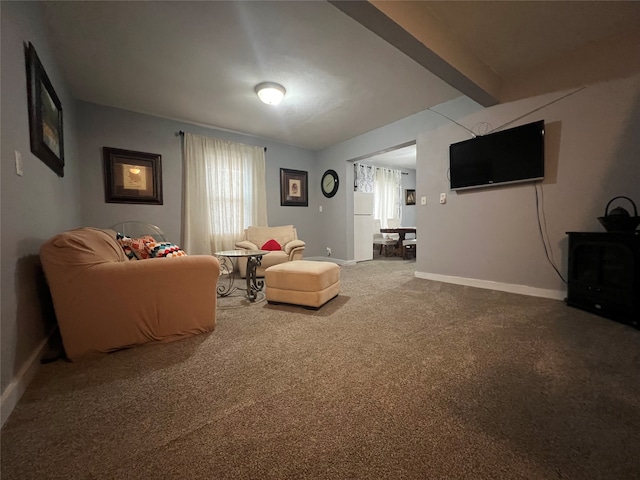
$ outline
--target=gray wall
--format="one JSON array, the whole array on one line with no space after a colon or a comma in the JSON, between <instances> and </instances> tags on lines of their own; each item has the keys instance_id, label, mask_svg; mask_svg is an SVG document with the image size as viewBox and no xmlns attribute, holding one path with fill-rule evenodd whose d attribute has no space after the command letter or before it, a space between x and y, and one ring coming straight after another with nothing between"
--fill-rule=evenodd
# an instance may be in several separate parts
<instances>
[{"instance_id":1,"label":"gray wall","mask_svg":"<svg viewBox=\"0 0 640 480\"><path fill-rule=\"evenodd\" d=\"M417 175L416 170L408 169L403 169L401 170L407 174L402 176L402 192L403 196L402 203L402 226L411 227L416 226L416 211L417 205L406 205L405 202L405 189L416 189L416 181ZM420 202L416 199L416 204Z\"/></svg>"},{"instance_id":2,"label":"gray wall","mask_svg":"<svg viewBox=\"0 0 640 480\"><path fill-rule=\"evenodd\" d=\"M319 187L320 180L315 167L316 152L277 143L257 137L207 128L85 102L78 102L78 114L80 121L80 147L82 186L82 223L89 226L106 227L125 220L138 220L158 225L166 233L168 238L177 243L181 242L182 202L182 137L175 135L180 130L246 144L266 147L267 191L268 220L270 225L294 224L297 229L299 237L307 243L305 256L315 256L323 254L323 247L319 241L318 204L311 201ZM102 150L104 146L160 154L162 158L163 195L164 205L139 205L106 203L104 194ZM306 207L280 206L280 168L309 171L310 206Z\"/></svg>"},{"instance_id":3,"label":"gray wall","mask_svg":"<svg viewBox=\"0 0 640 480\"><path fill-rule=\"evenodd\" d=\"M567 264L567 231L604 231L596 218L603 215L607 201L618 195L625 195L640 203L640 139L638 132L640 121L640 75L631 78L592 85L552 104L548 105L571 91L554 93L505 104L479 111L469 100L458 99L441 106L441 110L469 129L481 122L489 122L494 128L525 115L509 126L515 126L545 119L545 179L542 185L544 212L553 256L566 278ZM561 291L566 289L546 259L536 220L535 190L531 183L455 193L448 190L448 144L469 138L468 133L451 122L438 128L422 132L417 141L417 183L428 198L427 206L418 208L418 248L417 271ZM448 192L447 205L439 205L439 192Z\"/></svg>"},{"instance_id":4,"label":"gray wall","mask_svg":"<svg viewBox=\"0 0 640 480\"><path fill-rule=\"evenodd\" d=\"M415 141L419 133L441 124L445 121L439 116L428 111L424 111L323 150L317 153L319 160L317 170L321 172L329 168L334 169L340 176L341 185L336 195L331 199L325 199L325 204L331 208L325 208L321 219L323 227L322 236L324 244L332 248L333 256L343 259L353 259L353 170L351 160ZM418 186L415 193L419 195Z\"/></svg>"},{"instance_id":5,"label":"gray wall","mask_svg":"<svg viewBox=\"0 0 640 480\"><path fill-rule=\"evenodd\" d=\"M23 368L52 328L52 320L37 256L41 243L56 233L80 225L78 183L78 159L76 145L76 118L73 101L51 53L48 39L43 35L44 29L38 4L30 2L1 2L1 159L1 285L1 389L4 394L17 373ZM63 106L65 164L65 175L62 179L30 152L25 60L23 43L32 42ZM24 177L16 176L14 154L16 150L22 154Z\"/></svg>"},{"instance_id":6,"label":"gray wall","mask_svg":"<svg viewBox=\"0 0 640 480\"><path fill-rule=\"evenodd\" d=\"M554 291L564 291L564 285L547 262L538 231L533 183L451 193L447 176L449 144L472 137L464 129L443 117L428 110L329 148L319 153L323 168L332 168L344 174L346 186L333 199L345 209L336 208L323 218L324 243L333 247L335 256L353 259L353 229L351 223L353 173L345 164L351 159L417 139L416 195L418 203L415 208L418 243L417 272L518 285ZM485 109L463 96L434 108L476 132L486 128L481 122L488 122L495 128L519 118L510 127L544 119L546 126L546 170L542 190L542 200L553 257L566 278L567 250L566 231L604 231L597 220L610 199L618 195L627 195L640 205L640 137L637 133L640 125L640 75L593 85L563 99L558 99L572 91L558 92ZM439 204L439 194L448 193L446 205ZM427 206L420 205L420 198L427 196Z\"/></svg>"}]
</instances>

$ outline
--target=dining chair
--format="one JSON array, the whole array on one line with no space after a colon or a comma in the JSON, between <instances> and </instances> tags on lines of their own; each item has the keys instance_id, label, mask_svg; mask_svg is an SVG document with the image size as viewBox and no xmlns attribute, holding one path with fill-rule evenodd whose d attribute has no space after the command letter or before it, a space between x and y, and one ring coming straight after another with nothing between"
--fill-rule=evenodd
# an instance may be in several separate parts
<instances>
[{"instance_id":1,"label":"dining chair","mask_svg":"<svg viewBox=\"0 0 640 480\"><path fill-rule=\"evenodd\" d=\"M403 240L403 243L402 241L403 247L402 258L405 259L409 258L411 256L416 257L417 239L413 238L415 239Z\"/></svg>"},{"instance_id":2,"label":"dining chair","mask_svg":"<svg viewBox=\"0 0 640 480\"><path fill-rule=\"evenodd\" d=\"M401 225L401 220L398 218L388 218L387 221L387 228L399 228ZM399 234L395 233L389 233L385 235L387 236L385 237L390 238L397 242L399 240L400 236Z\"/></svg>"},{"instance_id":3,"label":"dining chair","mask_svg":"<svg viewBox=\"0 0 640 480\"><path fill-rule=\"evenodd\" d=\"M401 219L399 218L394 218L388 218L387 221L387 227L390 228L399 228L401 225Z\"/></svg>"},{"instance_id":4,"label":"dining chair","mask_svg":"<svg viewBox=\"0 0 640 480\"><path fill-rule=\"evenodd\" d=\"M388 246L395 247L397 240L389 238L380 232L381 226L381 221L378 219L374 219L373 222L373 244L375 249L379 244L379 254L382 255L383 249L386 257L388 254Z\"/></svg>"}]
</instances>

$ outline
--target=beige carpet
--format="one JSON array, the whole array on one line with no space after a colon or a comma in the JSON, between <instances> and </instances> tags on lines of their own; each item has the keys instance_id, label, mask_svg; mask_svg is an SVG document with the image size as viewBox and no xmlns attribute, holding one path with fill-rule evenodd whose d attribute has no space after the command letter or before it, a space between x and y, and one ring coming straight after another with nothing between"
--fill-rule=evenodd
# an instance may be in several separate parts
<instances>
[{"instance_id":1,"label":"beige carpet","mask_svg":"<svg viewBox=\"0 0 640 480\"><path fill-rule=\"evenodd\" d=\"M564 305L557 301L438 283L413 278L415 262L383 259L341 268L342 294L318 311L259 303L251 305L239 298L221 301L216 332L172 343L137 348L78 363L58 362L44 365L1 431L1 479L382 479L640 479L640 331Z\"/></svg>"}]
</instances>

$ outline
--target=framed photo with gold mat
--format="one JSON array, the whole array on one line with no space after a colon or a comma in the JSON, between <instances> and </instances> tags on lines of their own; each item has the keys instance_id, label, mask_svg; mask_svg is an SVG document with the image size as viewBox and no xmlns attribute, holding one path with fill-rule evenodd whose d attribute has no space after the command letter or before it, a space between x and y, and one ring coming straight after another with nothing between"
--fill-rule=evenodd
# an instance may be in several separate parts
<instances>
[{"instance_id":1,"label":"framed photo with gold mat","mask_svg":"<svg viewBox=\"0 0 640 480\"><path fill-rule=\"evenodd\" d=\"M103 147L105 199L106 203L119 203L163 205L162 188L161 155L107 147Z\"/></svg>"}]
</instances>

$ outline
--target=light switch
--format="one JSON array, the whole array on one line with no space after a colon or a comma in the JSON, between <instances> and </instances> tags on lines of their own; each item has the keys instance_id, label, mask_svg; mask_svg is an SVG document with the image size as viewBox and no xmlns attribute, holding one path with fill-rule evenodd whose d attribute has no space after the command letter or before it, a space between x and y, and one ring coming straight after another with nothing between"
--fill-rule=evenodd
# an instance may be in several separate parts
<instances>
[{"instance_id":1,"label":"light switch","mask_svg":"<svg viewBox=\"0 0 640 480\"><path fill-rule=\"evenodd\" d=\"M425 196L421 196L420 201L421 205L426 205L427 203L427 197Z\"/></svg>"},{"instance_id":2,"label":"light switch","mask_svg":"<svg viewBox=\"0 0 640 480\"><path fill-rule=\"evenodd\" d=\"M323 207L321 206L319 206L319 212L322 212L323 211Z\"/></svg>"},{"instance_id":3,"label":"light switch","mask_svg":"<svg viewBox=\"0 0 640 480\"><path fill-rule=\"evenodd\" d=\"M23 176L22 163L22 157L20 152L16 150L15 153L15 162L16 174L19 176Z\"/></svg>"}]
</instances>

